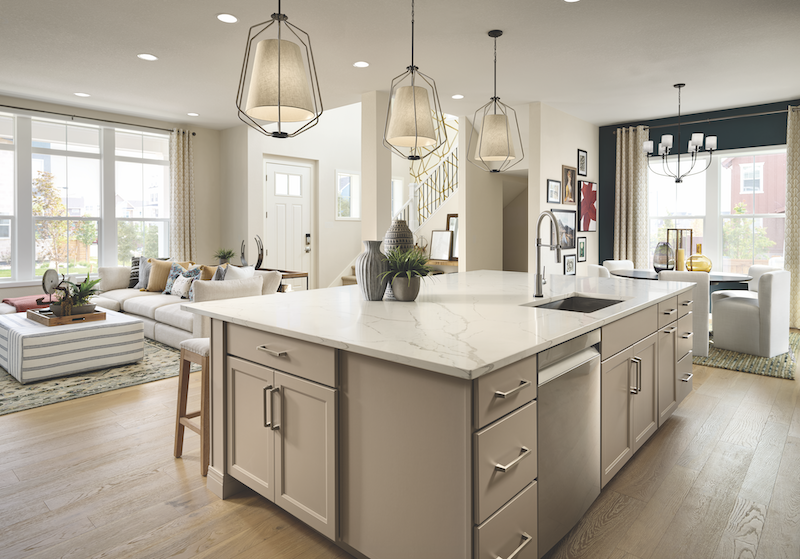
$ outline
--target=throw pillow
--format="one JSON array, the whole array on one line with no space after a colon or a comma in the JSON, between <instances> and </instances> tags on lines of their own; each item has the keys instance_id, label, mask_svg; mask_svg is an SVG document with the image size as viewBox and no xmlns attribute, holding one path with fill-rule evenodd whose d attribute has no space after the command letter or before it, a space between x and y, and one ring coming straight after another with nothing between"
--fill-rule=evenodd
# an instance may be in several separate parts
<instances>
[{"instance_id":1,"label":"throw pillow","mask_svg":"<svg viewBox=\"0 0 800 559\"><path fill-rule=\"evenodd\" d=\"M163 261L156 259L150 258L151 267L150 274L147 286L147 291L164 291L171 271L173 262L169 261ZM185 270L194 263L187 260L187 262L177 262L178 265Z\"/></svg>"},{"instance_id":2,"label":"throw pillow","mask_svg":"<svg viewBox=\"0 0 800 559\"><path fill-rule=\"evenodd\" d=\"M171 294L183 298L188 298L189 294L194 278L189 277L182 274L176 278L172 286Z\"/></svg>"},{"instance_id":3,"label":"throw pillow","mask_svg":"<svg viewBox=\"0 0 800 559\"><path fill-rule=\"evenodd\" d=\"M223 269L227 268L228 264L226 263L219 266L213 266L205 265L201 266L202 273L201 274L200 279L205 281L213 279L218 268L222 267Z\"/></svg>"},{"instance_id":4,"label":"throw pillow","mask_svg":"<svg viewBox=\"0 0 800 559\"><path fill-rule=\"evenodd\" d=\"M151 269L152 265L149 260L141 259L143 260L140 264L139 279L134 288L142 290L146 290L149 279Z\"/></svg>"},{"instance_id":5,"label":"throw pillow","mask_svg":"<svg viewBox=\"0 0 800 559\"><path fill-rule=\"evenodd\" d=\"M201 271L199 266L192 266L188 267L188 270L182 265L183 263L172 262L172 264L163 294L171 294L172 288L175 281L182 274L194 279L200 275Z\"/></svg>"},{"instance_id":6,"label":"throw pillow","mask_svg":"<svg viewBox=\"0 0 800 559\"><path fill-rule=\"evenodd\" d=\"M224 279L227 281L230 280L235 280L248 279L254 277L255 268L252 266L245 267L241 267L229 266L226 271Z\"/></svg>"},{"instance_id":7,"label":"throw pillow","mask_svg":"<svg viewBox=\"0 0 800 559\"><path fill-rule=\"evenodd\" d=\"M139 281L140 269L140 261L143 259L140 257L131 257L131 269L129 281L129 288L135 288Z\"/></svg>"},{"instance_id":8,"label":"throw pillow","mask_svg":"<svg viewBox=\"0 0 800 559\"><path fill-rule=\"evenodd\" d=\"M224 280L228 267L218 266L214 275L211 279L211 281L220 281Z\"/></svg>"}]
</instances>

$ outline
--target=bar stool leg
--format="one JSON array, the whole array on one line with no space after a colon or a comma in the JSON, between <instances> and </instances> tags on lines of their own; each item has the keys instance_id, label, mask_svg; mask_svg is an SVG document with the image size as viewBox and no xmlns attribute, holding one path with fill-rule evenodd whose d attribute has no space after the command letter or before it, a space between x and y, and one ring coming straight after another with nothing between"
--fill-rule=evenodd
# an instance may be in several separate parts
<instances>
[{"instance_id":1,"label":"bar stool leg","mask_svg":"<svg viewBox=\"0 0 800 559\"><path fill-rule=\"evenodd\" d=\"M189 386L189 375L191 363L186 357L185 350L182 349L180 359L179 385L178 392L177 412L174 451L174 455L177 459L182 455L185 427L181 421L182 418L186 416L187 403Z\"/></svg>"},{"instance_id":2,"label":"bar stool leg","mask_svg":"<svg viewBox=\"0 0 800 559\"><path fill-rule=\"evenodd\" d=\"M210 376L209 357L206 356L201 359L201 415L200 419L201 427L201 475L207 476L209 466L210 448Z\"/></svg>"}]
</instances>

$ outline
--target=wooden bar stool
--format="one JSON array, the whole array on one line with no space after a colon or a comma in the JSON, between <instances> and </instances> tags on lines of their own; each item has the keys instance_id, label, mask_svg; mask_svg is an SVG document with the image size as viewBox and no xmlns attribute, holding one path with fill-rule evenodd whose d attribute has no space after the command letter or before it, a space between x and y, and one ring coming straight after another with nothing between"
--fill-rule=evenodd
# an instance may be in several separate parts
<instances>
[{"instance_id":1,"label":"wooden bar stool","mask_svg":"<svg viewBox=\"0 0 800 559\"><path fill-rule=\"evenodd\" d=\"M182 455L185 427L199 434L201 439L201 475L207 475L209 465L210 437L209 411L210 407L209 374L210 338L194 338L183 341L180 345L181 350L176 424L174 454L177 459ZM189 387L190 368L192 363L200 364L201 368L201 410L187 413L187 402ZM193 422L192 418L200 417L199 425Z\"/></svg>"}]
</instances>

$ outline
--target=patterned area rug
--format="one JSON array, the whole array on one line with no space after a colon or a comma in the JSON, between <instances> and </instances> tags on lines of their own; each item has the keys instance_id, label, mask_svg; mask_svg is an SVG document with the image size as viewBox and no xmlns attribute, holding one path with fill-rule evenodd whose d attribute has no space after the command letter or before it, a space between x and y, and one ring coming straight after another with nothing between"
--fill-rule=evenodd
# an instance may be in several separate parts
<instances>
[{"instance_id":1,"label":"patterned area rug","mask_svg":"<svg viewBox=\"0 0 800 559\"><path fill-rule=\"evenodd\" d=\"M0 415L2 415L64 401L176 376L178 375L180 352L168 346L146 338L144 344L145 357L142 361L120 366L22 385L4 369L0 368Z\"/></svg>"},{"instance_id":2,"label":"patterned area rug","mask_svg":"<svg viewBox=\"0 0 800 559\"><path fill-rule=\"evenodd\" d=\"M797 361L798 349L800 349L800 333L791 332L789 336L790 352L771 358L765 358L715 348L713 344L709 346L709 357L693 356L693 364L725 369L761 375L794 380Z\"/></svg>"}]
</instances>

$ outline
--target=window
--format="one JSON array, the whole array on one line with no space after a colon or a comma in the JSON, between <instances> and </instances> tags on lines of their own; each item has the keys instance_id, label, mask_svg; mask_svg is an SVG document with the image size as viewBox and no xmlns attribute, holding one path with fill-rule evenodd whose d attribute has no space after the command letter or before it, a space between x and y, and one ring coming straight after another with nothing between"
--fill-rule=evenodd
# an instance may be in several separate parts
<instances>
[{"instance_id":1,"label":"window","mask_svg":"<svg viewBox=\"0 0 800 559\"><path fill-rule=\"evenodd\" d=\"M302 179L301 175L288 174L276 172L275 175L275 195L280 196L302 197Z\"/></svg>"},{"instance_id":2,"label":"window","mask_svg":"<svg viewBox=\"0 0 800 559\"><path fill-rule=\"evenodd\" d=\"M132 254L168 255L169 209L168 205L169 139L166 135L121 130L65 121L4 113L0 115L0 277L15 280L32 280L50 267L64 274L80 275L97 271L98 265L128 264ZM19 158L18 143L30 141L30 157ZM115 215L104 215L103 199L114 202ZM116 168L115 175L104 180L103 168ZM105 241L119 250L103 248ZM23 208L23 215L15 215L17 207Z\"/></svg>"},{"instance_id":3,"label":"window","mask_svg":"<svg viewBox=\"0 0 800 559\"><path fill-rule=\"evenodd\" d=\"M402 178L393 177L391 183L391 209L392 215L394 218L406 202L404 194L404 182Z\"/></svg>"},{"instance_id":4,"label":"window","mask_svg":"<svg viewBox=\"0 0 800 559\"><path fill-rule=\"evenodd\" d=\"M784 224L786 200L786 150L782 147L770 147L716 152L711 165L705 172L686 178L682 184L675 184L674 180L649 173L650 253L651 257L657 242L666 240L666 228L692 228L694 244L702 243L702 252L712 260L714 270L739 273L746 273L752 264L779 264L784 248ZM702 155L699 164L706 165ZM693 253L697 247L691 247Z\"/></svg>"},{"instance_id":5,"label":"window","mask_svg":"<svg viewBox=\"0 0 800 559\"><path fill-rule=\"evenodd\" d=\"M351 219L355 220L360 219L360 175L353 173L338 171L336 173L336 219Z\"/></svg>"}]
</instances>

